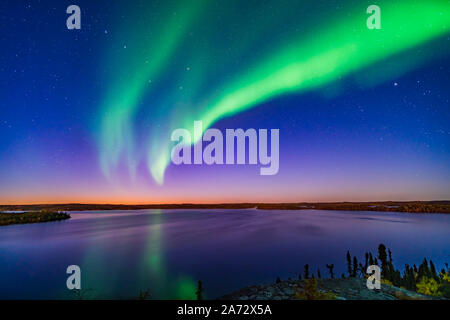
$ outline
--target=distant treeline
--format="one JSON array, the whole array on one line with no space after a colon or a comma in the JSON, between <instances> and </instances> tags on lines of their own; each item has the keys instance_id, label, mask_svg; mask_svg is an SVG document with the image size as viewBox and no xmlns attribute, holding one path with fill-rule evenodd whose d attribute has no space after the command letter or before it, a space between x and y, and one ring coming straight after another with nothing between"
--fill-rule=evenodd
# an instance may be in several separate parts
<instances>
[{"instance_id":1,"label":"distant treeline","mask_svg":"<svg viewBox=\"0 0 450 320\"><path fill-rule=\"evenodd\" d=\"M0 211L38 211L42 210L59 211L75 211L98 210L128 210L151 209L246 209L255 208L265 210L305 210L309 209L322 210L368 211L381 211L400 212L423 213L450 213L450 201L417 201L401 202L388 201L384 202L341 202L319 203L308 203L304 202L296 203L253 203L207 204L155 204L133 205L109 204L47 204L25 205L0 205Z\"/></svg>"},{"instance_id":2,"label":"distant treeline","mask_svg":"<svg viewBox=\"0 0 450 320\"><path fill-rule=\"evenodd\" d=\"M53 211L43 210L44 211L34 212L12 213L8 213L0 212L0 226L16 224L38 223L43 222L56 221L68 219L70 218L70 215L64 212Z\"/></svg>"},{"instance_id":3,"label":"distant treeline","mask_svg":"<svg viewBox=\"0 0 450 320\"><path fill-rule=\"evenodd\" d=\"M422 213L450 213L450 201L421 201L399 202L387 201L389 202L346 202L324 203L291 203L269 204L259 204L257 209L272 210L303 210L307 209L324 210L364 211L376 211L399 212Z\"/></svg>"},{"instance_id":4,"label":"distant treeline","mask_svg":"<svg viewBox=\"0 0 450 320\"><path fill-rule=\"evenodd\" d=\"M154 204L134 205L112 204L75 204L47 204L25 205L0 205L0 211L37 211L41 210L64 211L81 211L104 210L129 210L152 209L242 209L255 208L258 204L239 203L241 204Z\"/></svg>"}]
</instances>

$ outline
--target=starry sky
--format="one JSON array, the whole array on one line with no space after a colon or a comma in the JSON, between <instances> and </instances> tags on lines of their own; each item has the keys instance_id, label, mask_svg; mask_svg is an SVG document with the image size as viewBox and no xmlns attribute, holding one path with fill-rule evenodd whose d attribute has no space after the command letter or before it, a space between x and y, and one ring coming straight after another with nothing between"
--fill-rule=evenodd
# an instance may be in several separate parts
<instances>
[{"instance_id":1,"label":"starry sky","mask_svg":"<svg viewBox=\"0 0 450 320\"><path fill-rule=\"evenodd\" d=\"M287 0L99 1L18 1L2 0L0 8L0 204L75 202L98 203L263 202L409 200L431 200L450 199L450 112L449 108L450 2L417 0L401 1L305 1ZM192 128L194 120L202 120L204 128L280 129L280 166L278 174L264 177L259 174L260 165L174 165L170 163L171 133L176 128ZM375 3L381 7L381 30L368 30L366 7ZM75 3L81 8L81 30L68 30L66 8Z\"/></svg>"}]
</instances>

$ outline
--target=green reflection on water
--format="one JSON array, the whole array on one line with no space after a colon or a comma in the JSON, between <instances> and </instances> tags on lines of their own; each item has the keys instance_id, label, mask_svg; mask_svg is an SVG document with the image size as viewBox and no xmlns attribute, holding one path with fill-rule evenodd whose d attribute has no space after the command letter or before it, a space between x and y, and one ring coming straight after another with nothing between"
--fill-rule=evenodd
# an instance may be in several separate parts
<instances>
[{"instance_id":1,"label":"green reflection on water","mask_svg":"<svg viewBox=\"0 0 450 320\"><path fill-rule=\"evenodd\" d=\"M57 296L64 299L137 299L144 292L148 292L150 299L195 299L196 282L191 276L184 274L170 275L164 256L164 214L162 210L149 210L144 213L146 219L144 223L128 227L124 225L117 229L117 221L112 221L106 217L101 216L89 219L88 235L89 239L82 257L82 261L72 261L81 267L82 281L82 291L68 291L65 286ZM133 242L133 237L143 236L138 233L144 233L145 242L141 249L136 247L140 242ZM83 233L79 237L83 242Z\"/></svg>"}]
</instances>

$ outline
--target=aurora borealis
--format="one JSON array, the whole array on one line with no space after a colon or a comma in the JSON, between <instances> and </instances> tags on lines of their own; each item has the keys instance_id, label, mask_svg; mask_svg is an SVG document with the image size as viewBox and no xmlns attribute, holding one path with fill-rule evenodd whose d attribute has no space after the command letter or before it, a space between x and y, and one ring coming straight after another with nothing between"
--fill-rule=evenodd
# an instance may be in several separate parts
<instances>
[{"instance_id":1,"label":"aurora borealis","mask_svg":"<svg viewBox=\"0 0 450 320\"><path fill-rule=\"evenodd\" d=\"M44 2L27 5L3 1L0 26L15 32L2 34L1 75L2 91L0 139L4 147L0 152L0 201L4 203L73 201L80 202L194 202L384 200L446 199L450 196L450 123L448 79L449 67L450 3L445 1L380 1L382 30L368 30L366 8L376 2L366 1L135 1L116 3L78 1L82 12L82 30L64 30L65 4L51 5ZM191 128L195 120L203 120L203 128L280 128L280 172L275 177L261 177L253 166L175 166L170 164L171 132L178 128Z\"/></svg>"}]
</instances>

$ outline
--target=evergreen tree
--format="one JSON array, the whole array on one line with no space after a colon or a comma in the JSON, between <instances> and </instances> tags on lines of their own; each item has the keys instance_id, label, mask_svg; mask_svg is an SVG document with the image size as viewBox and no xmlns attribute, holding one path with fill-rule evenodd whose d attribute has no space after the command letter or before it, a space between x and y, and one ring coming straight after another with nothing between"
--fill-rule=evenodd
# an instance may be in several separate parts
<instances>
[{"instance_id":1,"label":"evergreen tree","mask_svg":"<svg viewBox=\"0 0 450 320\"><path fill-rule=\"evenodd\" d=\"M309 266L307 263L304 267L304 279L309 279Z\"/></svg>"},{"instance_id":2,"label":"evergreen tree","mask_svg":"<svg viewBox=\"0 0 450 320\"><path fill-rule=\"evenodd\" d=\"M202 281L199 280L198 283L197 290L196 292L197 300L203 300L203 290Z\"/></svg>"},{"instance_id":3,"label":"evergreen tree","mask_svg":"<svg viewBox=\"0 0 450 320\"><path fill-rule=\"evenodd\" d=\"M416 288L414 272L412 268L407 264L406 263L405 268L403 280L402 282L404 287L409 290L415 290Z\"/></svg>"},{"instance_id":4,"label":"evergreen tree","mask_svg":"<svg viewBox=\"0 0 450 320\"><path fill-rule=\"evenodd\" d=\"M334 279L334 271L333 273L334 264L326 264L326 266L329 270L330 275L331 279Z\"/></svg>"},{"instance_id":5,"label":"evergreen tree","mask_svg":"<svg viewBox=\"0 0 450 320\"><path fill-rule=\"evenodd\" d=\"M396 270L392 269L391 274L391 282L396 286L401 286L402 281L401 272L398 270Z\"/></svg>"},{"instance_id":6,"label":"evergreen tree","mask_svg":"<svg viewBox=\"0 0 450 320\"><path fill-rule=\"evenodd\" d=\"M364 265L362 269L363 273L366 272L367 268L368 268L369 260L369 255L366 251L365 256L365 261Z\"/></svg>"},{"instance_id":7,"label":"evergreen tree","mask_svg":"<svg viewBox=\"0 0 450 320\"><path fill-rule=\"evenodd\" d=\"M347 262L347 266L349 277L353 276L352 275L351 256L349 251L348 250L346 256Z\"/></svg>"},{"instance_id":8,"label":"evergreen tree","mask_svg":"<svg viewBox=\"0 0 450 320\"><path fill-rule=\"evenodd\" d=\"M378 247L378 256L379 260L383 263L387 262L387 259L386 248L384 244L380 244Z\"/></svg>"},{"instance_id":9,"label":"evergreen tree","mask_svg":"<svg viewBox=\"0 0 450 320\"><path fill-rule=\"evenodd\" d=\"M439 281L439 277L437 273L433 262L432 261L431 259L430 261L430 272L432 277L437 281Z\"/></svg>"},{"instance_id":10,"label":"evergreen tree","mask_svg":"<svg viewBox=\"0 0 450 320\"><path fill-rule=\"evenodd\" d=\"M421 265L419 266L418 271L418 277L419 279L423 277L430 277L430 272L428 266L428 262L426 258L425 257Z\"/></svg>"},{"instance_id":11,"label":"evergreen tree","mask_svg":"<svg viewBox=\"0 0 450 320\"><path fill-rule=\"evenodd\" d=\"M369 265L374 265L374 261L373 258L372 253L369 252Z\"/></svg>"},{"instance_id":12,"label":"evergreen tree","mask_svg":"<svg viewBox=\"0 0 450 320\"><path fill-rule=\"evenodd\" d=\"M408 283L410 290L415 290L416 288L416 277L413 269L411 267L410 269Z\"/></svg>"},{"instance_id":13,"label":"evergreen tree","mask_svg":"<svg viewBox=\"0 0 450 320\"><path fill-rule=\"evenodd\" d=\"M353 259L352 277L356 277L357 275L358 266L358 262L356 256L354 256Z\"/></svg>"},{"instance_id":14,"label":"evergreen tree","mask_svg":"<svg viewBox=\"0 0 450 320\"><path fill-rule=\"evenodd\" d=\"M378 248L378 257L381 263L381 267L382 271L381 274L382 278L389 280L390 280L388 266L386 250L386 248L384 244L380 244Z\"/></svg>"},{"instance_id":15,"label":"evergreen tree","mask_svg":"<svg viewBox=\"0 0 450 320\"><path fill-rule=\"evenodd\" d=\"M368 268L366 268L360 263L359 262L359 266L360 276L363 277L364 277L365 273L367 269Z\"/></svg>"}]
</instances>

